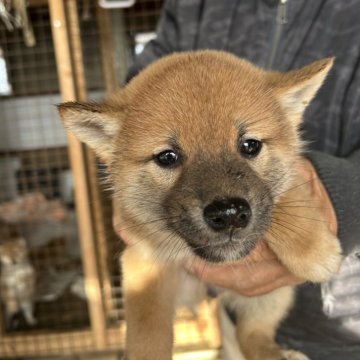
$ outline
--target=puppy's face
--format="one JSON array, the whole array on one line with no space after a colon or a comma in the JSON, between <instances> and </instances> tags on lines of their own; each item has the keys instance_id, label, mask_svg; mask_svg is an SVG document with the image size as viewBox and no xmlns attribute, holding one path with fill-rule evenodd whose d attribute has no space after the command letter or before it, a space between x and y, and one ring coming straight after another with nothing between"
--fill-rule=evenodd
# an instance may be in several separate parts
<instances>
[{"instance_id":1,"label":"puppy's face","mask_svg":"<svg viewBox=\"0 0 360 360\"><path fill-rule=\"evenodd\" d=\"M318 89L331 66L333 60L322 60L303 69L285 74L267 73L242 60L224 53L206 51L171 56L156 62L140 74L124 89L102 104L67 103L60 106L60 111L66 125L82 140L88 143L108 163L117 202L120 208L123 225L147 240L166 258L186 256L190 253L212 262L229 262L239 260L251 251L271 223L273 207L281 193L289 188L294 166L302 148L297 129L306 106Z\"/></svg>"}]
</instances>

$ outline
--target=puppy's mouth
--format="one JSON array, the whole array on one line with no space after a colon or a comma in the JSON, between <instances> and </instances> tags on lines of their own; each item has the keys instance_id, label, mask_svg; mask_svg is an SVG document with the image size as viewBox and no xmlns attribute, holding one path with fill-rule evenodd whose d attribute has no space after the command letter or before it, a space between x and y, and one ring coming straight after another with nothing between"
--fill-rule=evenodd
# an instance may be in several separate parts
<instances>
[{"instance_id":1,"label":"puppy's mouth","mask_svg":"<svg viewBox=\"0 0 360 360\"><path fill-rule=\"evenodd\" d=\"M226 241L216 243L201 245L186 241L195 255L208 262L215 263L225 263L234 262L239 260L247 256L255 247L257 243L257 239L253 236L249 236L248 239L242 240L241 242L230 239Z\"/></svg>"},{"instance_id":2,"label":"puppy's mouth","mask_svg":"<svg viewBox=\"0 0 360 360\"><path fill-rule=\"evenodd\" d=\"M207 231L202 231L201 229L197 229L190 219L186 220L188 231L183 231L179 229L175 230L184 240L193 253L201 259L211 263L229 263L237 261L247 256L255 247L259 238L259 234L254 232L250 232L245 235L239 230L231 227L227 233L216 233L212 234Z\"/></svg>"}]
</instances>

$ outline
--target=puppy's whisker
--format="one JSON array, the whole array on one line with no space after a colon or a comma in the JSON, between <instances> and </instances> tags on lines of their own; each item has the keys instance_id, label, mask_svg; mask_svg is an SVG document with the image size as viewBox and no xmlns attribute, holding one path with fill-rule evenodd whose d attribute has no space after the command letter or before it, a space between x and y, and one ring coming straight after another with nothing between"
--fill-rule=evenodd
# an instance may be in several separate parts
<instances>
[{"instance_id":1,"label":"puppy's whisker","mask_svg":"<svg viewBox=\"0 0 360 360\"><path fill-rule=\"evenodd\" d=\"M176 240L177 234L173 233L169 233L165 238L161 239L159 246L155 249L155 254L153 264L158 263L163 264L164 268L167 264L171 264L174 262L173 261L170 257L171 255L167 253L170 247L174 250L175 246L169 246L175 237ZM181 246L182 244L178 242L176 246Z\"/></svg>"},{"instance_id":2,"label":"puppy's whisker","mask_svg":"<svg viewBox=\"0 0 360 360\"><path fill-rule=\"evenodd\" d=\"M125 231L129 229L133 229L140 228L147 225L171 219L180 218L180 215L175 215L177 216L169 216L151 220L133 225L127 227L121 228L117 228L118 231ZM116 229L116 224L115 227Z\"/></svg>"},{"instance_id":3,"label":"puppy's whisker","mask_svg":"<svg viewBox=\"0 0 360 360\"><path fill-rule=\"evenodd\" d=\"M279 193L278 196L282 195L283 194L289 193L294 190L302 186L304 186L312 182L313 181L320 181L320 179L318 179L315 177L312 178L302 183L296 185Z\"/></svg>"},{"instance_id":4,"label":"puppy's whisker","mask_svg":"<svg viewBox=\"0 0 360 360\"><path fill-rule=\"evenodd\" d=\"M147 241L147 238L152 236L156 234L156 233L160 233L164 231L165 229L166 231L166 229L162 227L157 227L159 228L155 228L157 229L153 231L148 233L146 238L143 238L143 237L139 240L133 243L131 243L127 246L129 247L133 247L142 242L143 241Z\"/></svg>"},{"instance_id":5,"label":"puppy's whisker","mask_svg":"<svg viewBox=\"0 0 360 360\"><path fill-rule=\"evenodd\" d=\"M181 251L182 253L183 251L184 250L187 248L184 248L183 244L179 242L178 243L176 247L175 256L174 254L174 259L177 259Z\"/></svg>"},{"instance_id":6,"label":"puppy's whisker","mask_svg":"<svg viewBox=\"0 0 360 360\"><path fill-rule=\"evenodd\" d=\"M175 257L178 255L179 251L178 249L181 248L182 244L178 242L176 242L178 243L174 245L176 246L171 246L171 251L170 251L166 260L166 262L170 262L177 258ZM175 254L174 257L172 257L173 253ZM173 233L172 238L175 236Z\"/></svg>"},{"instance_id":7,"label":"puppy's whisker","mask_svg":"<svg viewBox=\"0 0 360 360\"><path fill-rule=\"evenodd\" d=\"M152 199L148 199L144 197L140 196L132 195L126 195L126 198L130 200L135 200L139 202L139 204L143 204L144 203L148 204L164 206L163 202L155 201ZM166 206L172 209L175 209L176 211L176 207L166 204ZM118 190L119 191L115 192L114 193L115 196L122 191Z\"/></svg>"},{"instance_id":8,"label":"puppy's whisker","mask_svg":"<svg viewBox=\"0 0 360 360\"><path fill-rule=\"evenodd\" d=\"M175 234L171 233L164 239L162 239L158 248L161 251L157 251L157 255L154 258L154 260L153 264L158 263L159 259L163 257L163 254L165 254L169 247L169 244L174 237L174 235ZM160 262L163 263L165 267L166 265L166 264L171 262L169 258L168 258L165 260Z\"/></svg>"},{"instance_id":9,"label":"puppy's whisker","mask_svg":"<svg viewBox=\"0 0 360 360\"><path fill-rule=\"evenodd\" d=\"M293 225L293 224L281 221L280 222L272 221L273 225L277 225L279 227L286 229L294 234L301 239L304 235L303 235L295 230L294 227L304 232L309 234L311 232L304 230L305 229ZM279 237L279 241L282 241L281 237ZM286 239L282 240L284 241L288 240ZM300 239L299 241L301 241ZM290 226L287 226L288 225Z\"/></svg>"},{"instance_id":10,"label":"puppy's whisker","mask_svg":"<svg viewBox=\"0 0 360 360\"><path fill-rule=\"evenodd\" d=\"M282 241L280 240L279 239L279 232L274 231L274 228L273 228L267 232L267 237L266 242L270 244L277 245ZM271 238L268 237L270 236Z\"/></svg>"},{"instance_id":11,"label":"puppy's whisker","mask_svg":"<svg viewBox=\"0 0 360 360\"><path fill-rule=\"evenodd\" d=\"M266 241L268 243L276 246L283 242L284 241L281 236L282 233L281 226L277 228L273 228L267 232L267 236ZM271 236L272 238L272 239L268 237ZM302 238L301 240L298 241L302 241ZM275 231L276 230L278 231Z\"/></svg>"},{"instance_id":12,"label":"puppy's whisker","mask_svg":"<svg viewBox=\"0 0 360 360\"><path fill-rule=\"evenodd\" d=\"M295 214L292 214L288 212L284 211L280 211L276 210L275 212L274 210L274 214L280 214L293 217L299 218L307 220L321 222L325 223L329 223L329 221L328 220L324 220L315 218L311 218ZM282 209L281 206L280 209Z\"/></svg>"},{"instance_id":13,"label":"puppy's whisker","mask_svg":"<svg viewBox=\"0 0 360 360\"><path fill-rule=\"evenodd\" d=\"M278 207L282 209L283 208L296 208L313 209L330 209L330 207L322 206L307 206L297 205L293 205L285 206L281 205L281 207Z\"/></svg>"},{"instance_id":14,"label":"puppy's whisker","mask_svg":"<svg viewBox=\"0 0 360 360\"><path fill-rule=\"evenodd\" d=\"M270 186L270 193L275 193L277 189L281 188L285 183L289 181L289 180L292 176L293 168L294 164L299 160L293 160L283 175L276 183L275 182L271 188Z\"/></svg>"},{"instance_id":15,"label":"puppy's whisker","mask_svg":"<svg viewBox=\"0 0 360 360\"><path fill-rule=\"evenodd\" d=\"M131 216L128 216L126 220L129 221L136 219L136 220L144 216L147 216L148 214L148 212L144 210L143 212L138 212L135 214ZM114 226L116 230L120 224L121 226L121 220L119 223L115 223ZM122 230L120 227L119 230Z\"/></svg>"},{"instance_id":16,"label":"puppy's whisker","mask_svg":"<svg viewBox=\"0 0 360 360\"><path fill-rule=\"evenodd\" d=\"M297 199L295 200L285 201L281 201L281 205L285 204L300 203L306 203L313 202L317 203L320 201L313 199Z\"/></svg>"}]
</instances>

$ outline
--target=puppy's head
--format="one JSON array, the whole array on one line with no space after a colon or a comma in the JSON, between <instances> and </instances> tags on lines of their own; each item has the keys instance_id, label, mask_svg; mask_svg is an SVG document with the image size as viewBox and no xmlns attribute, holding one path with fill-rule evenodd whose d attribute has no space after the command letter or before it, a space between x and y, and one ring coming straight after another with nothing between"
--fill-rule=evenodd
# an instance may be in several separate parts
<instances>
[{"instance_id":1,"label":"puppy's head","mask_svg":"<svg viewBox=\"0 0 360 360\"><path fill-rule=\"evenodd\" d=\"M121 211L123 226L146 238L166 257L194 254L213 262L228 262L237 260L249 253L271 222L272 209L280 194L290 186L293 169L301 150L298 128L305 108L317 91L332 65L333 59L320 60L304 68L286 73L266 72L229 54L212 51L176 54L157 61L133 79L128 86L102 103L67 103L60 105L60 113L66 127L87 144L109 165L111 179L115 189L115 198Z\"/></svg>"}]
</instances>

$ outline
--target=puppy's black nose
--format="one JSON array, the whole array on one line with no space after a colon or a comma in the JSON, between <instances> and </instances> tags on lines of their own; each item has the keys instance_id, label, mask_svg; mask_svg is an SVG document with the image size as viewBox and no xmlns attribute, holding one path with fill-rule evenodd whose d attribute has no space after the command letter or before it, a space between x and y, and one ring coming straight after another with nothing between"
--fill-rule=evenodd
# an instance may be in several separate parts
<instances>
[{"instance_id":1,"label":"puppy's black nose","mask_svg":"<svg viewBox=\"0 0 360 360\"><path fill-rule=\"evenodd\" d=\"M251 209L249 203L245 199L239 198L227 198L229 199L217 200L206 206L203 213L204 218L206 222L213 230L218 231L226 230L228 228L232 226L238 228L245 228L248 224L250 220L251 216Z\"/></svg>"}]
</instances>

